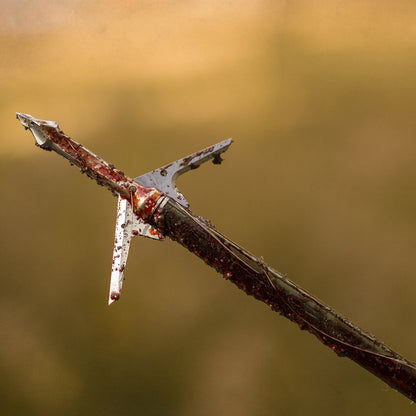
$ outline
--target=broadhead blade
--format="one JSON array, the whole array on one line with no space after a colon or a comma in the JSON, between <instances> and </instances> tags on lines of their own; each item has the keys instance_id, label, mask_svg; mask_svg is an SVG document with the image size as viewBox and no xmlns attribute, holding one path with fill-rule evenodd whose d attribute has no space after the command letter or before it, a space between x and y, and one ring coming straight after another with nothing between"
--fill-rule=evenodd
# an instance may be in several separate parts
<instances>
[{"instance_id":1,"label":"broadhead blade","mask_svg":"<svg viewBox=\"0 0 416 416\"><path fill-rule=\"evenodd\" d=\"M208 160L212 159L214 164L219 164L222 160L220 155L228 149L232 142L232 139L230 138L200 151L178 160L160 168L135 178L134 180L143 186L151 187L155 187L163 193L172 198L187 208L190 207L184 196L180 193L176 187L176 179L182 174L190 170L195 169Z\"/></svg>"},{"instance_id":2,"label":"broadhead blade","mask_svg":"<svg viewBox=\"0 0 416 416\"><path fill-rule=\"evenodd\" d=\"M136 235L140 235L159 240L165 239L161 234L150 225L146 223L135 215L129 201L119 196L118 199L116 225L112 267L108 304L110 305L120 297L124 279L124 273L127 262L131 241Z\"/></svg>"}]
</instances>

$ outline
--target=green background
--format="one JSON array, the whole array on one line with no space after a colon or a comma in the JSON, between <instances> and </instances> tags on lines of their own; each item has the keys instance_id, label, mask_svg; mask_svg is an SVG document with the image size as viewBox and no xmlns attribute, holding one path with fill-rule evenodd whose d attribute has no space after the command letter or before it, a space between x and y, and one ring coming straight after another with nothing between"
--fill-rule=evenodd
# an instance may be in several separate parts
<instances>
[{"instance_id":1,"label":"green background","mask_svg":"<svg viewBox=\"0 0 416 416\"><path fill-rule=\"evenodd\" d=\"M415 410L410 401L349 360L339 358L317 340L234 287L177 244L136 238L131 249L122 299L111 307L107 306L116 203L116 199L56 155L34 148L34 140L15 118L16 111L59 122L64 132L133 177L229 137L235 138L222 166L207 165L185 175L178 183L195 213L211 220L218 229L412 361L416 359L415 304L416 195L415 190L416 3L412 1L155 1L0 1L0 185L2 190L0 255L1 273L0 310L0 396L4 415L239 415L411 415Z\"/></svg>"}]
</instances>

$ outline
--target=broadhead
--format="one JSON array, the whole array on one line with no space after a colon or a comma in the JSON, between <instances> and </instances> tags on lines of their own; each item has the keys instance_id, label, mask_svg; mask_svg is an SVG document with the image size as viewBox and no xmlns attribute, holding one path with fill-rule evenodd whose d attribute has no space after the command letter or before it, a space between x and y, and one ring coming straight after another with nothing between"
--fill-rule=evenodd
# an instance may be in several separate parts
<instances>
[{"instance_id":1,"label":"broadhead","mask_svg":"<svg viewBox=\"0 0 416 416\"><path fill-rule=\"evenodd\" d=\"M124 198L119 197L117 212L115 239L108 304L110 305L120 298L124 277L124 273L127 261L131 240L134 236L139 235L161 240L164 238L157 230L143 220L134 215L129 201ZM175 200L187 208L189 205L185 198L176 188L176 180L178 176L188 171L196 168L205 162L212 159L214 164L220 164L222 160L220 155L227 150L232 142L232 139L228 139L195 153L134 179L139 184L146 187L152 187L156 188L166 196Z\"/></svg>"}]
</instances>

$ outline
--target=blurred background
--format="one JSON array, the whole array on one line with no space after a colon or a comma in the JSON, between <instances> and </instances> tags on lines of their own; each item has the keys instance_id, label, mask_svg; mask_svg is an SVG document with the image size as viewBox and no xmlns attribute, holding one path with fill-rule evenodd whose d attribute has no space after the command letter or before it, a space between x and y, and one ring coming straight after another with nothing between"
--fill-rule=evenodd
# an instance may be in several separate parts
<instances>
[{"instance_id":1,"label":"blurred background","mask_svg":"<svg viewBox=\"0 0 416 416\"><path fill-rule=\"evenodd\" d=\"M133 177L229 137L235 139L221 167L210 164L185 175L178 183L195 213L209 219L224 233L409 359L416 359L415 315L416 179L416 47L416 2L403 0L318 1L188 1L0 0L0 145L1 225L0 392L3 414L12 415L277 415L414 414L411 402L347 359L341 359L314 338L231 285L176 243L136 239L132 244L122 299L109 308L107 302L117 200L58 156L35 148L33 138L14 117L16 111L59 122L63 131Z\"/></svg>"}]
</instances>

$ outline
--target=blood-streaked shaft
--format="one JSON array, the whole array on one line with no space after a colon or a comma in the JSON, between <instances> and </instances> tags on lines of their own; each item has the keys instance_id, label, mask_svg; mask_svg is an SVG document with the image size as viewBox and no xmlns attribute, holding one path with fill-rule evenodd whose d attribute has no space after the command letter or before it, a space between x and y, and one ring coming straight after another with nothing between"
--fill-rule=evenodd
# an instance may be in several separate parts
<instances>
[{"instance_id":1,"label":"blood-streaked shaft","mask_svg":"<svg viewBox=\"0 0 416 416\"><path fill-rule=\"evenodd\" d=\"M39 120L30 115L21 113L17 113L17 117L26 129L30 129L36 140L36 145L46 150L53 150L81 169L82 173L86 173L89 177L96 180L98 184L105 186L115 195L119 195L127 200L131 203L134 213L140 217L145 218L152 212L157 200L162 194L155 188L142 186L109 163L105 161L62 132L59 128L57 122L53 121Z\"/></svg>"},{"instance_id":2,"label":"blood-streaked shaft","mask_svg":"<svg viewBox=\"0 0 416 416\"><path fill-rule=\"evenodd\" d=\"M221 234L214 228L170 198L167 203L156 208L149 221L161 233L182 245L196 255L247 294L267 304L274 310L297 324L303 329L316 336L319 341L328 346L338 355L351 359L412 400L416 400L416 365L409 361L333 310L275 270Z\"/></svg>"},{"instance_id":3,"label":"blood-streaked shaft","mask_svg":"<svg viewBox=\"0 0 416 416\"><path fill-rule=\"evenodd\" d=\"M168 195L161 198L162 193L156 188L142 186L61 132L56 122L39 120L27 115L18 113L18 117L25 127L30 129L35 137L38 146L48 150L54 150L81 168L83 172L121 197L123 204L130 203L133 213L137 215L137 223L125 228L131 216L119 203L119 211L125 213L124 217L120 217L120 227L116 231L116 241L120 247L115 250L113 276L114 280L111 285L109 303L118 299L121 288L125 263L127 259L126 252L122 253L123 247L129 247L130 237L135 234L148 235L142 226L150 227L148 237L157 238L167 236L181 244L236 285L246 293L266 303L273 309L311 333L340 356L348 357L412 400L416 400L416 365L398 354L371 335L331 309L263 262L222 235L202 219L194 215L186 208ZM159 170L160 176L166 176L166 169Z\"/></svg>"}]
</instances>

